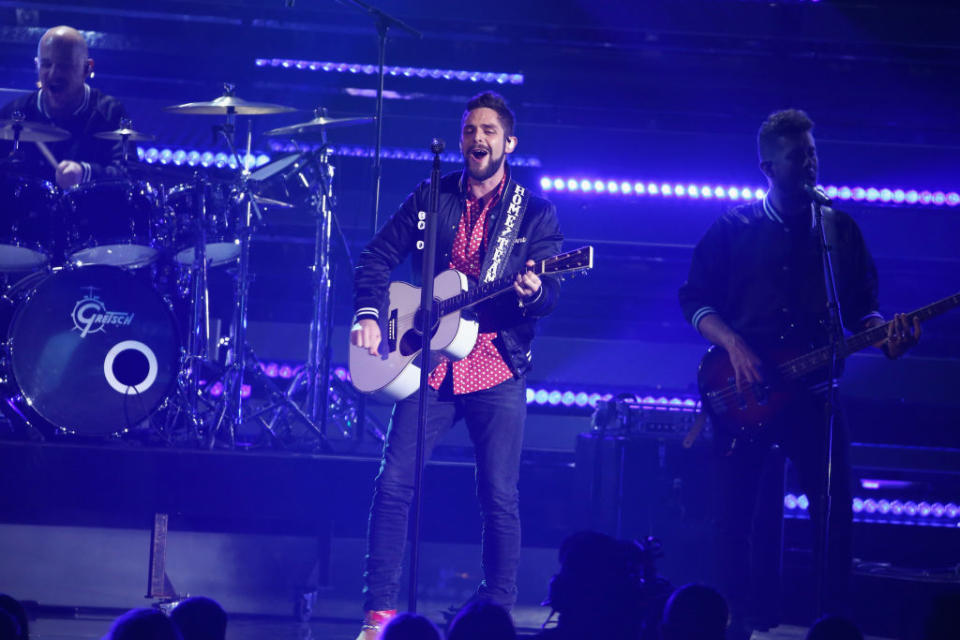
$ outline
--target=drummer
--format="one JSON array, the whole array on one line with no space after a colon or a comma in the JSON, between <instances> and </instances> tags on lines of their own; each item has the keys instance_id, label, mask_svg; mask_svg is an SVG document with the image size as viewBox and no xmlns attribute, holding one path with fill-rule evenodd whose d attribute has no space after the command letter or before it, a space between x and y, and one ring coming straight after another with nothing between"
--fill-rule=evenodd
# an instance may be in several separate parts
<instances>
[{"instance_id":1,"label":"drummer","mask_svg":"<svg viewBox=\"0 0 960 640\"><path fill-rule=\"evenodd\" d=\"M39 89L12 101L0 108L0 119L11 119L16 111L20 111L27 121L50 123L69 132L72 137L64 141L45 143L53 157L53 162L46 158L35 143L21 143L23 166L18 169L49 179L53 178L61 188L68 188L84 182L117 176L122 158L121 142L96 138L91 134L120 129L120 120L126 116L120 101L88 85L85 80L93 75L94 60L89 57L87 44L80 32L70 26L57 26L46 31L39 41L36 62ZM0 140L3 157L10 151L10 143Z\"/></svg>"}]
</instances>

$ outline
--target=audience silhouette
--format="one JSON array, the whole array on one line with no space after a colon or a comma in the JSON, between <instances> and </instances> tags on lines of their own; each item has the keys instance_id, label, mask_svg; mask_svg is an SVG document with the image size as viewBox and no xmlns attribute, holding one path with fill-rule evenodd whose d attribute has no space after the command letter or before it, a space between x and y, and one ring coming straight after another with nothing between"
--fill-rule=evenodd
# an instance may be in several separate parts
<instances>
[{"instance_id":1,"label":"audience silhouette","mask_svg":"<svg viewBox=\"0 0 960 640\"><path fill-rule=\"evenodd\" d=\"M179 629L184 640L225 640L227 624L227 614L218 602L210 598L204 597L190 597L177 604L170 613L170 617Z\"/></svg>"},{"instance_id":2,"label":"audience silhouette","mask_svg":"<svg viewBox=\"0 0 960 640\"><path fill-rule=\"evenodd\" d=\"M441 634L435 625L426 617L413 613L401 613L395 617L388 623L379 636L379 640L441 640Z\"/></svg>"},{"instance_id":3,"label":"audience silhouette","mask_svg":"<svg viewBox=\"0 0 960 640\"><path fill-rule=\"evenodd\" d=\"M447 634L447 640L515 640L517 636L511 616L505 608L494 602L482 599L478 599L470 602L459 611L450 623Z\"/></svg>"}]
</instances>

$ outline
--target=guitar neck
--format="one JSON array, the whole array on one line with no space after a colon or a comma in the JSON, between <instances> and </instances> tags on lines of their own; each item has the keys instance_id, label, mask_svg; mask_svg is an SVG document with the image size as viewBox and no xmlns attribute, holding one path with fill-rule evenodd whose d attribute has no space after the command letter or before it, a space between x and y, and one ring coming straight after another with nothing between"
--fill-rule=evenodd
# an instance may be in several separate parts
<instances>
[{"instance_id":1,"label":"guitar neck","mask_svg":"<svg viewBox=\"0 0 960 640\"><path fill-rule=\"evenodd\" d=\"M797 379L828 364L831 358L831 351L829 346L819 348L805 355L781 364L778 368L780 375L787 379ZM854 335L846 340L840 357L845 357L862 350L881 341L886 337L891 320L887 322ZM912 324L914 317L922 322L944 313L960 304L960 292L906 314L908 323Z\"/></svg>"},{"instance_id":2,"label":"guitar neck","mask_svg":"<svg viewBox=\"0 0 960 640\"><path fill-rule=\"evenodd\" d=\"M439 311L438 316L442 317L469 307L499 294L511 288L517 275L516 273L490 282L482 283L464 292L441 301L438 306ZM543 272L538 264L537 266L529 270L539 275Z\"/></svg>"}]
</instances>

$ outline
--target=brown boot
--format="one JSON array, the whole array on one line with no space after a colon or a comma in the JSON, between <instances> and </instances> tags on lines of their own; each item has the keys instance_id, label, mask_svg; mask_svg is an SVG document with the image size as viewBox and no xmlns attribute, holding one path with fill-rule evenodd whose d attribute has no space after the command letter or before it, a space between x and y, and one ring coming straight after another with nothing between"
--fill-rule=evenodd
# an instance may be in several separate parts
<instances>
[{"instance_id":1,"label":"brown boot","mask_svg":"<svg viewBox=\"0 0 960 640\"><path fill-rule=\"evenodd\" d=\"M355 640L377 640L382 630L397 613L396 609L390 610L370 610L366 611L360 633Z\"/></svg>"}]
</instances>

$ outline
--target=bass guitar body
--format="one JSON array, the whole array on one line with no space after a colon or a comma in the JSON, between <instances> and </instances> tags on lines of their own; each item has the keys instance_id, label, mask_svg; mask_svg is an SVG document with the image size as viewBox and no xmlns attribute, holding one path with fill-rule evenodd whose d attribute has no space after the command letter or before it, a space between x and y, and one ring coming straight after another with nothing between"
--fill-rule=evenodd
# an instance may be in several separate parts
<instances>
[{"instance_id":1,"label":"bass guitar body","mask_svg":"<svg viewBox=\"0 0 960 640\"><path fill-rule=\"evenodd\" d=\"M809 379L787 379L779 374L777 363L788 362L803 351L780 348L769 353L763 370L765 379L763 383L745 385L741 391L737 391L734 372L727 353L724 349L715 346L710 348L701 360L698 372L698 384L703 407L711 418L716 433L725 437L755 439L761 437L778 416L789 409L792 402L809 387Z\"/></svg>"}]
</instances>

